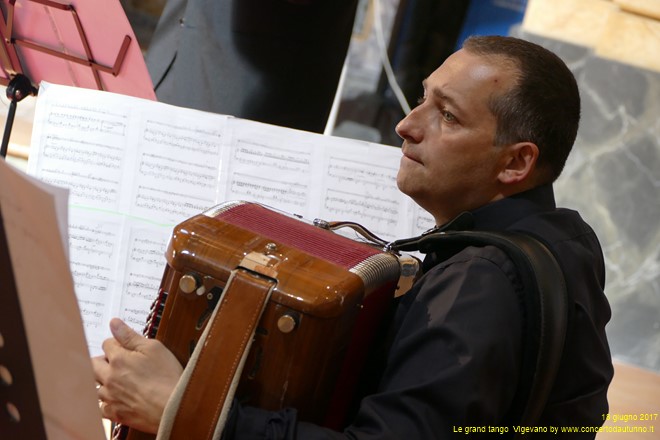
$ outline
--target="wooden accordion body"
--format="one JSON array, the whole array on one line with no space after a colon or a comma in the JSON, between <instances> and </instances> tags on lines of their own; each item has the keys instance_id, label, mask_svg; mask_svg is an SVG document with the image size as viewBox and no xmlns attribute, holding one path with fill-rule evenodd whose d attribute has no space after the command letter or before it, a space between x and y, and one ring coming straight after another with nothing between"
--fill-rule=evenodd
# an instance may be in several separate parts
<instances>
[{"instance_id":1,"label":"wooden accordion body","mask_svg":"<svg viewBox=\"0 0 660 440\"><path fill-rule=\"evenodd\" d=\"M287 407L297 408L300 419L337 429L341 428L369 347L393 297L399 278L399 261L394 255L256 204L241 202L230 202L187 220L175 228L166 253L167 265L155 309L146 330L165 344L185 366L202 331L219 300L232 270L246 266L245 261L254 255L276 283L257 326L253 342L242 371L235 397L245 404L271 410Z\"/></svg>"}]
</instances>

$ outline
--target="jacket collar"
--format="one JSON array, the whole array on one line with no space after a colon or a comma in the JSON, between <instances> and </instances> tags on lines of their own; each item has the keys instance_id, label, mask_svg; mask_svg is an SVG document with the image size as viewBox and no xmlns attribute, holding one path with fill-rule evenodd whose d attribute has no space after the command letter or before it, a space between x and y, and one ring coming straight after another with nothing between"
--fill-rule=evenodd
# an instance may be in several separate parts
<instances>
[{"instance_id":1,"label":"jacket collar","mask_svg":"<svg viewBox=\"0 0 660 440\"><path fill-rule=\"evenodd\" d=\"M488 204L471 211L462 213L450 221L439 227L434 228L428 232L471 230L505 230L522 218L542 212L550 211L556 209L556 204L552 184L545 184Z\"/></svg>"}]
</instances>

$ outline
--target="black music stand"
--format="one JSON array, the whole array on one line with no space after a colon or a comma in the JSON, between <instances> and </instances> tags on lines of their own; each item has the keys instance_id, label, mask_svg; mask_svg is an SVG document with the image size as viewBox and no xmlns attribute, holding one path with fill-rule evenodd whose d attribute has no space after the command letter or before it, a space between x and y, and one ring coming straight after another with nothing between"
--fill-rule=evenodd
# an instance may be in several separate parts
<instances>
[{"instance_id":1,"label":"black music stand","mask_svg":"<svg viewBox=\"0 0 660 440\"><path fill-rule=\"evenodd\" d=\"M5 158L6 156L17 105L21 100L28 96L37 96L37 90L32 84L30 80L25 75L18 73L13 76L6 88L6 97L10 100L10 104L6 121L5 128L1 144L0 145L0 157Z\"/></svg>"},{"instance_id":2,"label":"black music stand","mask_svg":"<svg viewBox=\"0 0 660 440\"><path fill-rule=\"evenodd\" d=\"M42 79L65 85L93 88L155 99L155 95L140 49L118 0L116 5L105 3L103 9L90 0L65 0L65 4L52 0L0 0L3 15L0 21L0 85L7 85L7 96L11 102L0 151L0 156L5 157L7 150L17 102L30 95L37 96L37 85ZM119 27L119 36L115 37L97 29L99 22ZM109 17L117 18L119 13L124 20L112 22ZM107 23L103 21L103 15L109 15ZM86 9L87 17L81 17ZM86 20L92 24L86 27Z\"/></svg>"}]
</instances>

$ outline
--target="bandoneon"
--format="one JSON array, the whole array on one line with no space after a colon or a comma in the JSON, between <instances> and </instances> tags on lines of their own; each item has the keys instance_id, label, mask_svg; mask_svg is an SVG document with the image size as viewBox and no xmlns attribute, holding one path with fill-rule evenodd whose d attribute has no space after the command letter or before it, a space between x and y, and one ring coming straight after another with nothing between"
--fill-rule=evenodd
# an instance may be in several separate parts
<instances>
[{"instance_id":1,"label":"bandoneon","mask_svg":"<svg viewBox=\"0 0 660 440\"><path fill-rule=\"evenodd\" d=\"M160 290L145 332L164 343L187 368L178 389L168 404L164 424L171 434L163 438L214 438L207 433L222 426L233 401L270 410L286 407L296 408L300 419L340 430L343 423L372 341L395 293L400 275L400 263L396 256L378 247L363 243L255 203L229 202L183 222L175 228L166 253L167 263Z\"/></svg>"}]
</instances>

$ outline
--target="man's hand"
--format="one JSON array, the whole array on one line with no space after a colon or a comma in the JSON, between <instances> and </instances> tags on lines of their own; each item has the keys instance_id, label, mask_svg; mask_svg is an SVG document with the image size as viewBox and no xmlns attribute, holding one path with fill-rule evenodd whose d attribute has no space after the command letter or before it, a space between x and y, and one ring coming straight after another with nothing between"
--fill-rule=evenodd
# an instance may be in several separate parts
<instances>
[{"instance_id":1,"label":"man's hand","mask_svg":"<svg viewBox=\"0 0 660 440\"><path fill-rule=\"evenodd\" d=\"M98 386L98 397L102 401L101 410L103 417L129 426L144 432L156 433L165 406L183 370L181 365L171 352L157 340L145 338L134 331L120 319L115 318L109 323L113 337L105 340L102 346L105 356L92 358L93 368Z\"/></svg>"}]
</instances>

